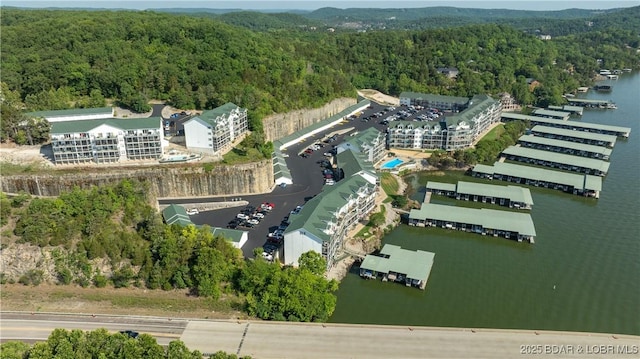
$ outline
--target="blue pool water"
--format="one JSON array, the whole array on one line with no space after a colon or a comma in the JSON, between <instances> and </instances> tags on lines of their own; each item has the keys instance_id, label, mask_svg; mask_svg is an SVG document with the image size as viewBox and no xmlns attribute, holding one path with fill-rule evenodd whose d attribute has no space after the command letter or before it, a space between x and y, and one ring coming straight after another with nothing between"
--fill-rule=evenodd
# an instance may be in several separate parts
<instances>
[{"instance_id":1,"label":"blue pool water","mask_svg":"<svg viewBox=\"0 0 640 359\"><path fill-rule=\"evenodd\" d=\"M401 159L397 158L394 159L385 163L381 166L381 169L392 169L398 166L404 162Z\"/></svg>"}]
</instances>

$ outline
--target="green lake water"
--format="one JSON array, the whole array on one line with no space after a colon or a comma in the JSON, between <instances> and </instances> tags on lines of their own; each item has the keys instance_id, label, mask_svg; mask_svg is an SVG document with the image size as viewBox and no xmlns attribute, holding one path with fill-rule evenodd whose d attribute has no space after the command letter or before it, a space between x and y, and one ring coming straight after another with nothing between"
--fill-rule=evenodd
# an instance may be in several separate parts
<instances>
[{"instance_id":1,"label":"green lake water","mask_svg":"<svg viewBox=\"0 0 640 359\"><path fill-rule=\"evenodd\" d=\"M383 238L383 243L392 243L407 249L432 251L436 254L432 271L425 291L392 283L361 279L353 270L340 284L337 307L331 322L436 326L510 328L640 334L640 73L623 74L619 80L610 82L613 86L612 93L598 93L591 91L583 97L598 99L610 99L619 105L617 110L585 110L584 116L571 120L631 127L631 137L627 140L619 139L613 150L609 173L604 180L600 200L588 199L552 190L531 188L534 204L531 214L537 231L536 244L531 244L434 228L416 228L402 225ZM450 178L470 179L459 174L452 174ZM511 183L499 181L494 184L506 185Z\"/></svg>"}]
</instances>

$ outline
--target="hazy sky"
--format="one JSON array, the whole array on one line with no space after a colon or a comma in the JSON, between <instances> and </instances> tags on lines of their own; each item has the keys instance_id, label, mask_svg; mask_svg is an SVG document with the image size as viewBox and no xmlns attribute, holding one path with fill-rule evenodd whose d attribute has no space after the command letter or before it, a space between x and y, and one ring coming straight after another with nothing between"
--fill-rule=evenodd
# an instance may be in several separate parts
<instances>
[{"instance_id":1,"label":"hazy sky","mask_svg":"<svg viewBox=\"0 0 640 359\"><path fill-rule=\"evenodd\" d=\"M639 6L640 1L619 1L615 0L587 1L574 0L552 1L517 0L507 1L460 0L438 1L375 1L361 0L327 1L308 0L288 1L259 0L247 1L243 0L229 1L186 1L167 0L145 1L107 1L99 0L95 1L79 0L52 0L48 1L36 0L2 0L1 5L6 6L31 7L79 7L102 8L146 9L155 8L212 8L223 9L232 8L264 10L269 9L292 9L311 10L323 7L350 8L356 7L379 8L409 8L439 6L449 6L471 8L489 8L535 10L559 10L571 8L592 9L606 9Z\"/></svg>"}]
</instances>

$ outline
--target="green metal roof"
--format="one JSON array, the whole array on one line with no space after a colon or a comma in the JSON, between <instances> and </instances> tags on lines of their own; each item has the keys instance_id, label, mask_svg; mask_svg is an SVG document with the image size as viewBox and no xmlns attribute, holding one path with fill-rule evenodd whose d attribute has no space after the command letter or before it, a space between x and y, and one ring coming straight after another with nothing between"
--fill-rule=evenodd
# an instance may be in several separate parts
<instances>
[{"instance_id":1,"label":"green metal roof","mask_svg":"<svg viewBox=\"0 0 640 359\"><path fill-rule=\"evenodd\" d=\"M444 183L442 182L428 181L426 185L426 189L429 190L434 190L447 191L456 192L456 184Z\"/></svg>"},{"instance_id":2,"label":"green metal roof","mask_svg":"<svg viewBox=\"0 0 640 359\"><path fill-rule=\"evenodd\" d=\"M298 139L309 133L322 127L328 124L336 121L347 116L358 108L371 104L369 100L363 100L354 105L350 106L334 115L313 124L282 138L277 141L281 145L276 145L274 141L274 148L280 148L285 144Z\"/></svg>"},{"instance_id":3,"label":"green metal roof","mask_svg":"<svg viewBox=\"0 0 640 359\"><path fill-rule=\"evenodd\" d=\"M427 281L434 261L435 253L419 250L415 251L407 250L395 245L389 244L385 244L380 253L386 257L371 255L367 255L359 267L368 270L372 270L381 273L386 273L393 272L406 275L408 278Z\"/></svg>"},{"instance_id":4,"label":"green metal roof","mask_svg":"<svg viewBox=\"0 0 640 359\"><path fill-rule=\"evenodd\" d=\"M605 173L607 173L609 169L610 163L602 160L553 152L518 146L510 146L503 151L504 154L533 159L548 162L552 162L571 166L575 166L599 171Z\"/></svg>"},{"instance_id":5,"label":"green metal roof","mask_svg":"<svg viewBox=\"0 0 640 359\"><path fill-rule=\"evenodd\" d=\"M480 164L473 167L473 172L489 174L499 174L505 176L509 176L547 182L560 184L569 186L579 190L583 190L602 191L602 177L596 176L557 171L541 168L502 162L496 162L491 166Z\"/></svg>"},{"instance_id":6,"label":"green metal roof","mask_svg":"<svg viewBox=\"0 0 640 359\"><path fill-rule=\"evenodd\" d=\"M370 127L345 141L341 144L339 146L343 148L350 148L359 152L362 152L374 146L377 141L384 142L385 140L383 134L374 127Z\"/></svg>"},{"instance_id":7,"label":"green metal roof","mask_svg":"<svg viewBox=\"0 0 640 359\"><path fill-rule=\"evenodd\" d=\"M184 207L179 205L171 204L162 211L162 214L166 224L170 225L177 224L183 226L194 225ZM236 243L240 242L245 231L236 230L216 227L211 227L211 231L214 236L221 236L230 241ZM203 225L196 225L197 228L201 228Z\"/></svg>"},{"instance_id":8,"label":"green metal roof","mask_svg":"<svg viewBox=\"0 0 640 359\"><path fill-rule=\"evenodd\" d=\"M41 117L47 118L48 117L78 116L85 115L112 115L113 111L113 107L103 107L101 108L85 108L73 109L59 110L41 111L31 112L25 113L26 116L34 118Z\"/></svg>"},{"instance_id":9,"label":"green metal roof","mask_svg":"<svg viewBox=\"0 0 640 359\"><path fill-rule=\"evenodd\" d=\"M569 118L571 114L568 112L557 111L553 110L541 109L536 109L532 112L537 116L542 117L546 116L557 117L561 118L565 120Z\"/></svg>"},{"instance_id":10,"label":"green metal roof","mask_svg":"<svg viewBox=\"0 0 640 359\"><path fill-rule=\"evenodd\" d=\"M212 232L214 236L221 236L230 241L236 243L240 243L242 239L242 237L245 232L245 231L231 229L215 227L212 227Z\"/></svg>"},{"instance_id":11,"label":"green metal roof","mask_svg":"<svg viewBox=\"0 0 640 359\"><path fill-rule=\"evenodd\" d=\"M445 95L429 94L413 92L403 92L400 94L400 98L407 98L419 100L423 100L432 102L449 103L453 103L463 105L469 102L469 98L464 97L446 96Z\"/></svg>"},{"instance_id":12,"label":"green metal roof","mask_svg":"<svg viewBox=\"0 0 640 359\"><path fill-rule=\"evenodd\" d=\"M345 177L349 177L361 171L365 171L375 175L375 169L372 163L368 161L365 156L361 153L349 150L338 153L336 156L337 158L338 167L342 169Z\"/></svg>"},{"instance_id":13,"label":"green metal roof","mask_svg":"<svg viewBox=\"0 0 640 359\"><path fill-rule=\"evenodd\" d=\"M196 116L206 121L214 120L218 117L230 114L232 110L239 109L239 107L233 103L229 102L216 108L211 110L203 111L201 115Z\"/></svg>"},{"instance_id":14,"label":"green metal roof","mask_svg":"<svg viewBox=\"0 0 640 359\"><path fill-rule=\"evenodd\" d=\"M454 115L444 117L446 121L449 126L457 124L464 122L473 127L476 123L471 120L478 115L485 111L490 107L498 102L493 99L487 95L483 94L474 96L469 103L469 107L462 111Z\"/></svg>"},{"instance_id":15,"label":"green metal roof","mask_svg":"<svg viewBox=\"0 0 640 359\"><path fill-rule=\"evenodd\" d=\"M441 131L440 121L428 121L430 122L422 121L393 121L389 123L388 129L395 129L400 126L403 126L403 129L408 129L409 125L413 129L417 129L434 130Z\"/></svg>"},{"instance_id":16,"label":"green metal roof","mask_svg":"<svg viewBox=\"0 0 640 359\"><path fill-rule=\"evenodd\" d=\"M185 208L179 205L171 204L162 211L162 214L166 224L170 225L177 224L183 226L187 226L193 224L189 217L189 216L186 212Z\"/></svg>"},{"instance_id":17,"label":"green metal roof","mask_svg":"<svg viewBox=\"0 0 640 359\"><path fill-rule=\"evenodd\" d=\"M535 227L530 214L496 210L483 208L481 209L468 208L436 204L428 203L423 203L420 209L414 209L410 211L409 218L421 220L430 219L451 222L479 225L486 229L504 230L518 233L523 235L532 236L536 235Z\"/></svg>"},{"instance_id":18,"label":"green metal roof","mask_svg":"<svg viewBox=\"0 0 640 359\"><path fill-rule=\"evenodd\" d=\"M529 205L533 205L532 197L529 189L522 187L509 185L505 186L471 182L459 181L457 185L457 192L463 194L478 195L499 198L509 198L511 201L524 203Z\"/></svg>"},{"instance_id":19,"label":"green metal roof","mask_svg":"<svg viewBox=\"0 0 640 359\"><path fill-rule=\"evenodd\" d=\"M125 119L115 118L107 119L87 120L67 121L55 122L51 123L51 134L82 133L88 132L102 125L107 125L118 129L125 130L150 129L159 129L161 126L162 117L151 117L149 118L131 118Z\"/></svg>"},{"instance_id":20,"label":"green metal roof","mask_svg":"<svg viewBox=\"0 0 640 359\"><path fill-rule=\"evenodd\" d=\"M611 146L615 145L617 137L613 135L602 134L584 131L573 130L547 126L537 125L532 128L531 131L540 133L551 134L561 136L578 138L606 142L611 144Z\"/></svg>"},{"instance_id":21,"label":"green metal roof","mask_svg":"<svg viewBox=\"0 0 640 359\"><path fill-rule=\"evenodd\" d=\"M335 220L334 213L344 206L350 198L356 194L360 188L373 185L358 174L337 182L334 186L324 186L323 191L307 202L298 214L291 214L289 218L291 222L284 234L303 229L324 241L330 241L331 237L324 230L328 228L328 223Z\"/></svg>"},{"instance_id":22,"label":"green metal roof","mask_svg":"<svg viewBox=\"0 0 640 359\"><path fill-rule=\"evenodd\" d=\"M599 154L605 156L610 156L612 152L612 149L606 147L593 145L584 144L576 142L566 141L555 139L546 138L541 136L527 135L522 135L518 140L519 142L523 142L556 147L569 149Z\"/></svg>"},{"instance_id":23,"label":"green metal roof","mask_svg":"<svg viewBox=\"0 0 640 359\"><path fill-rule=\"evenodd\" d=\"M631 129L627 127L615 126L590 123L579 121L566 121L546 118L515 113L503 112L501 116L503 119L522 120L528 120L535 124L546 124L558 127L564 127L579 130L583 132L590 130L607 131L623 134L630 134Z\"/></svg>"}]
</instances>

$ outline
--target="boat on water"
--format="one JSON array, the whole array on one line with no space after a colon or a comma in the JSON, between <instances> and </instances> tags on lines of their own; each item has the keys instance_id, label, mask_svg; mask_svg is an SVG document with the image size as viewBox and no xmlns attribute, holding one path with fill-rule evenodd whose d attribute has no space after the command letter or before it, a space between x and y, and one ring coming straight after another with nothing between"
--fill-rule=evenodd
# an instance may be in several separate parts
<instances>
[{"instance_id":1,"label":"boat on water","mask_svg":"<svg viewBox=\"0 0 640 359\"><path fill-rule=\"evenodd\" d=\"M610 102L606 104L606 109L617 109L617 105L614 103Z\"/></svg>"},{"instance_id":2,"label":"boat on water","mask_svg":"<svg viewBox=\"0 0 640 359\"><path fill-rule=\"evenodd\" d=\"M597 91L605 92L609 92L612 91L612 86L610 85L604 84L602 85L595 85L594 88Z\"/></svg>"}]
</instances>

